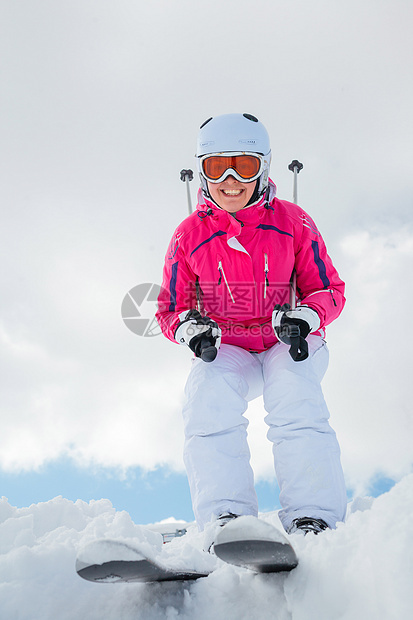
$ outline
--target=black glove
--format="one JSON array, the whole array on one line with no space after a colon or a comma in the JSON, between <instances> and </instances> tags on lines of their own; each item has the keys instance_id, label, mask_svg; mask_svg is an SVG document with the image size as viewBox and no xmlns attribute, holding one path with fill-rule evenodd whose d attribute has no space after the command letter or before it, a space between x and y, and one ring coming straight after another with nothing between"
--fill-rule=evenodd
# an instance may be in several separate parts
<instances>
[{"instance_id":1,"label":"black glove","mask_svg":"<svg viewBox=\"0 0 413 620\"><path fill-rule=\"evenodd\" d=\"M319 330L320 324L320 320L316 311L306 306L300 306L292 310L288 303L281 306L277 304L274 309L272 317L272 325L279 340L284 343L290 345L290 355L294 361L304 361L308 356L308 345L305 339L309 333Z\"/></svg>"},{"instance_id":2,"label":"black glove","mask_svg":"<svg viewBox=\"0 0 413 620\"><path fill-rule=\"evenodd\" d=\"M180 317L181 321L176 328L174 336L177 342L187 345L194 352L196 357L200 357L204 362L210 362L214 360L221 342L221 330L216 322L206 316L203 317L198 310L193 309L188 312L181 313Z\"/></svg>"}]
</instances>

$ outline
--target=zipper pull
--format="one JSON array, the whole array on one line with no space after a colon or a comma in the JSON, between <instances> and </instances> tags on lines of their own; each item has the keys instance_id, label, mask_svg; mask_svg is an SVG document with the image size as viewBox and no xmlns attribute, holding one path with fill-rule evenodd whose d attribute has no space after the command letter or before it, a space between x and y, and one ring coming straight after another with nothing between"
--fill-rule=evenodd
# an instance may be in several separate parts
<instances>
[{"instance_id":1,"label":"zipper pull","mask_svg":"<svg viewBox=\"0 0 413 620\"><path fill-rule=\"evenodd\" d=\"M269 287L268 273L269 269L268 264L268 257L267 253L264 253L265 261L265 265L264 269L265 277L264 294L264 298L265 300L266 296L267 287Z\"/></svg>"},{"instance_id":2,"label":"zipper pull","mask_svg":"<svg viewBox=\"0 0 413 620\"><path fill-rule=\"evenodd\" d=\"M221 259L218 264L219 277L218 284L219 285L221 284L222 280L223 273L223 269Z\"/></svg>"},{"instance_id":3,"label":"zipper pull","mask_svg":"<svg viewBox=\"0 0 413 620\"><path fill-rule=\"evenodd\" d=\"M220 276L218 284L220 284L223 276L223 278L229 294L233 303L235 303L235 301L231 290L225 275L225 273L223 269L222 262L220 261L219 260L218 269L220 272Z\"/></svg>"}]
</instances>

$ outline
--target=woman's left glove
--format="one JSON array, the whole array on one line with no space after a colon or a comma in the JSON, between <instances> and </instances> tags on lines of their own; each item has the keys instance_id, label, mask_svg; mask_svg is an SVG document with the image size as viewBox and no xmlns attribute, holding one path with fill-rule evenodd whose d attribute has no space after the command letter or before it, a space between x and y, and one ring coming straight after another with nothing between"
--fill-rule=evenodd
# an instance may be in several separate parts
<instances>
[{"instance_id":1,"label":"woman's left glove","mask_svg":"<svg viewBox=\"0 0 413 620\"><path fill-rule=\"evenodd\" d=\"M196 357L200 357L204 362L210 362L214 360L221 342L221 330L216 322L206 316L203 317L198 310L193 309L188 312L186 311L178 315L181 320L175 332L175 338L177 342L187 345L194 352Z\"/></svg>"},{"instance_id":2,"label":"woman's left glove","mask_svg":"<svg viewBox=\"0 0 413 620\"><path fill-rule=\"evenodd\" d=\"M277 304L274 309L272 316L272 324L278 339L285 344L291 345L290 354L294 361L302 361L308 357L308 346L305 340L309 333L317 331L320 326L320 319L316 311L306 306L300 306L292 310L288 303L281 306Z\"/></svg>"},{"instance_id":3,"label":"woman's left glove","mask_svg":"<svg viewBox=\"0 0 413 620\"><path fill-rule=\"evenodd\" d=\"M285 306L276 305L272 317L272 321L273 327L278 338L283 342L289 345L288 334L289 331L288 326L298 326L300 329L300 334L303 338L307 337L309 333L317 331L320 326L320 318L316 311L306 306L300 306L292 310L288 304L283 305Z\"/></svg>"}]
</instances>

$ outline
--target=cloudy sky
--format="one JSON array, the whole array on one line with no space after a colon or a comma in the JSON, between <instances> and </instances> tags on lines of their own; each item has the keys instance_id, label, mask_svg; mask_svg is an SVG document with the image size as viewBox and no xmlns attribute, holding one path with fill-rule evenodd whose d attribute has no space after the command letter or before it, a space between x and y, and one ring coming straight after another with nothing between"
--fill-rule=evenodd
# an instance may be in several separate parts
<instances>
[{"instance_id":1,"label":"cloudy sky","mask_svg":"<svg viewBox=\"0 0 413 620\"><path fill-rule=\"evenodd\" d=\"M397 480L411 470L413 421L410 392L413 243L413 162L412 6L411 0L256 0L254 4L243 0L152 0L38 0L0 1L1 136L0 141L0 248L2 268L0 274L0 462L3 493L20 506L60 494L89 499L102 492L113 499L122 484L132 504L139 496L154 505L169 493L188 505L181 453L183 439L180 412L183 388L190 365L190 353L159 336L143 338L129 331L121 319L121 302L129 290L142 283L160 283L164 254L174 229L187 213L185 186L179 179L180 169L193 167L197 128L207 117L228 112L251 112L260 118L270 133L273 153L272 174L280 198L292 198L291 159L305 163L299 178L299 203L316 220L347 289L348 305L339 320L329 328L330 368L323 385L340 443L349 492L367 493L378 480ZM272 485L273 470L260 400L250 405L250 433L253 464L259 483ZM135 511L136 518L151 520L151 516ZM195 199L196 179L190 186ZM153 312L149 301L144 312Z\"/></svg>"}]
</instances>

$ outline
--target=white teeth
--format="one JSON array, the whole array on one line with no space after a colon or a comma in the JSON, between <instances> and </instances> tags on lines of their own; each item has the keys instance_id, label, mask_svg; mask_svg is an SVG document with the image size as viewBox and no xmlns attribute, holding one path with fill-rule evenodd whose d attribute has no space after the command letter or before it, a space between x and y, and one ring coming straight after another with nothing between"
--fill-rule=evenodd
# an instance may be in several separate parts
<instances>
[{"instance_id":1,"label":"white teeth","mask_svg":"<svg viewBox=\"0 0 413 620\"><path fill-rule=\"evenodd\" d=\"M224 194L231 196L235 196L241 194L241 192L244 190L239 189L235 190L225 189L226 190L222 190Z\"/></svg>"}]
</instances>

